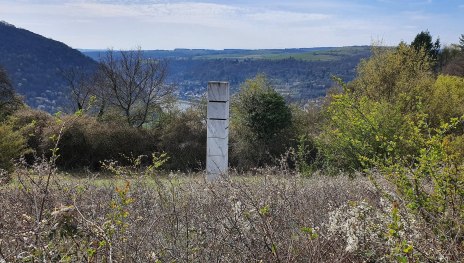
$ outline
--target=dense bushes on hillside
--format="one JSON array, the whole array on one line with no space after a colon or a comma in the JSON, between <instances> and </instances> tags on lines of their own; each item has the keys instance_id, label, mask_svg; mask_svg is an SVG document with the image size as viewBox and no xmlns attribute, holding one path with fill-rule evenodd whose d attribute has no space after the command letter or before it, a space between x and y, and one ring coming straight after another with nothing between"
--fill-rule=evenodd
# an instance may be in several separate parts
<instances>
[{"instance_id":1,"label":"dense bushes on hillside","mask_svg":"<svg viewBox=\"0 0 464 263\"><path fill-rule=\"evenodd\" d=\"M396 213L402 213L425 225L432 230L431 239L438 242L433 252L449 247L458 250L453 253L460 254L462 250L458 248L463 240L464 186L464 118L462 108L462 93L464 89L464 78L434 74L435 60L428 55L423 48L417 49L401 43L395 50L385 50L360 64L357 78L352 82L347 84L341 83L343 90L339 93L331 95L326 111L327 117L323 131L318 137L327 167L356 171L361 171L377 184L378 178L372 177L378 171L395 190L388 189L380 185L376 185L396 208ZM399 238L395 252L395 261L422 261L418 259L427 252L416 250L417 242L399 234L402 224L395 224L390 235ZM416 257L409 253L413 251L419 252Z\"/></svg>"},{"instance_id":2,"label":"dense bushes on hillside","mask_svg":"<svg viewBox=\"0 0 464 263\"><path fill-rule=\"evenodd\" d=\"M419 52L405 44L400 44L396 49L392 50L378 48L374 50L374 55L368 60L363 61L358 68L358 77L352 82L346 85L342 83L343 89L341 93L332 95L327 110L327 119L324 130L319 137L321 145L328 163L341 169L357 170L373 166L367 160L374 159L396 158L406 156L416 156L423 143L423 127L426 121L426 108L431 98L434 80L432 72L431 62L420 50Z\"/></svg>"},{"instance_id":3,"label":"dense bushes on hillside","mask_svg":"<svg viewBox=\"0 0 464 263\"><path fill-rule=\"evenodd\" d=\"M57 136L61 136L58 143L59 151L58 165L64 168L79 168L88 167L94 169L99 168L102 161L109 160L117 161L122 165L127 164L127 158L134 158L140 155L151 156L151 153L156 151L156 146L155 139L149 131L143 129L135 128L117 123L101 123L95 117L69 115L57 119L50 123L44 133L44 138L52 138ZM53 139L44 140L43 149L51 149L54 143Z\"/></svg>"},{"instance_id":4,"label":"dense bushes on hillside","mask_svg":"<svg viewBox=\"0 0 464 263\"><path fill-rule=\"evenodd\" d=\"M433 70L433 61L426 55L422 49L418 51L403 43L393 50L376 48L371 58L359 64L357 78L348 84L339 83L343 88L342 92L334 94L329 97L329 103L326 109L327 119L325 123L323 132L319 135L319 141L326 160L330 165L345 169L356 170L373 167L371 160L376 159L377 161L402 158L406 158L413 163L419 155L429 136L433 135L435 129L454 118L463 117L462 105L462 92L464 88L463 78L444 76L435 77Z\"/></svg>"}]
</instances>

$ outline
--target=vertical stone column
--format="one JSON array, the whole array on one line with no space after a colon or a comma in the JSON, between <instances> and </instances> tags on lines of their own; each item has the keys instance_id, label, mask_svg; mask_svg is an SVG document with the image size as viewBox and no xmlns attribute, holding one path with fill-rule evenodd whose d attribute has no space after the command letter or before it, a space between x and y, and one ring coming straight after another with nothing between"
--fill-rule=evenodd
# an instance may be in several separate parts
<instances>
[{"instance_id":1,"label":"vertical stone column","mask_svg":"<svg viewBox=\"0 0 464 263\"><path fill-rule=\"evenodd\" d=\"M208 83L208 93L207 116L207 158L206 162L207 180L211 181L220 177L218 176L227 174L228 166L228 151L229 119L229 82L219 82L213 81Z\"/></svg>"}]
</instances>

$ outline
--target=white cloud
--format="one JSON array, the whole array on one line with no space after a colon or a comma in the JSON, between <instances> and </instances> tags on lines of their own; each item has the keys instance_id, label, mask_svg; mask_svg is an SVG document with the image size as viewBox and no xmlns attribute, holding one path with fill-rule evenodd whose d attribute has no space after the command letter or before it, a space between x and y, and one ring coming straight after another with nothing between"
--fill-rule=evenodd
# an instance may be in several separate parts
<instances>
[{"instance_id":1,"label":"white cloud","mask_svg":"<svg viewBox=\"0 0 464 263\"><path fill-rule=\"evenodd\" d=\"M412 20L428 20L432 18L430 15L423 13L425 12L419 11L408 11L406 12L402 12L402 15L406 18Z\"/></svg>"},{"instance_id":2,"label":"white cloud","mask_svg":"<svg viewBox=\"0 0 464 263\"><path fill-rule=\"evenodd\" d=\"M323 20L329 19L333 16L331 15L319 13L304 13L294 12L282 11L266 10L268 11L251 13L248 17L254 20L265 22L282 23L288 23L303 22Z\"/></svg>"}]
</instances>

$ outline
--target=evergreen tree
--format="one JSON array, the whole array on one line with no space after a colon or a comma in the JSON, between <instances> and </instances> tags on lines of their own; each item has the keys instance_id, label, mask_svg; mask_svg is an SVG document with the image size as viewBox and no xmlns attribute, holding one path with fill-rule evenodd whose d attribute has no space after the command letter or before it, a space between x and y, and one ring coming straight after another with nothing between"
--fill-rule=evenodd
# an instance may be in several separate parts
<instances>
[{"instance_id":1,"label":"evergreen tree","mask_svg":"<svg viewBox=\"0 0 464 263\"><path fill-rule=\"evenodd\" d=\"M290 109L281 95L274 90L267 79L263 75L259 75L255 78L247 81L243 84L239 93L234 99L232 107L232 115L233 149L233 156L237 157L239 165L246 168L265 165L272 161L274 157L278 157L284 152L289 141L289 134L292 123L292 114Z\"/></svg>"},{"instance_id":2,"label":"evergreen tree","mask_svg":"<svg viewBox=\"0 0 464 263\"><path fill-rule=\"evenodd\" d=\"M438 57L440 50L440 42L438 37L434 43L432 37L429 31L421 31L421 33L417 34L414 40L412 41L411 46L417 51L424 49L426 53L431 59L436 60L438 59Z\"/></svg>"}]
</instances>

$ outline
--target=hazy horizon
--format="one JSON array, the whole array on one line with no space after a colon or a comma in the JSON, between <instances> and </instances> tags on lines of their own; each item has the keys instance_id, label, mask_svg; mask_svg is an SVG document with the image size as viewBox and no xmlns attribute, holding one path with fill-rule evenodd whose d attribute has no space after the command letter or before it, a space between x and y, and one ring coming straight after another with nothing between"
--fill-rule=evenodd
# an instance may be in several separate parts
<instances>
[{"instance_id":1,"label":"hazy horizon","mask_svg":"<svg viewBox=\"0 0 464 263\"><path fill-rule=\"evenodd\" d=\"M378 42L388 45L397 45L400 41L411 42L417 33L427 30L444 44L457 43L460 35L464 33L461 27L464 22L464 3L459 0L372 0L327 0L301 1L295 0L281 1L273 0L239 1L225 0L132 0L24 0L18 1L0 0L0 19L17 26L62 42L76 49L104 50L108 48L121 49L132 49L139 46L145 50L202 49L222 50L227 49L271 49L358 46L363 46Z\"/></svg>"}]
</instances>

